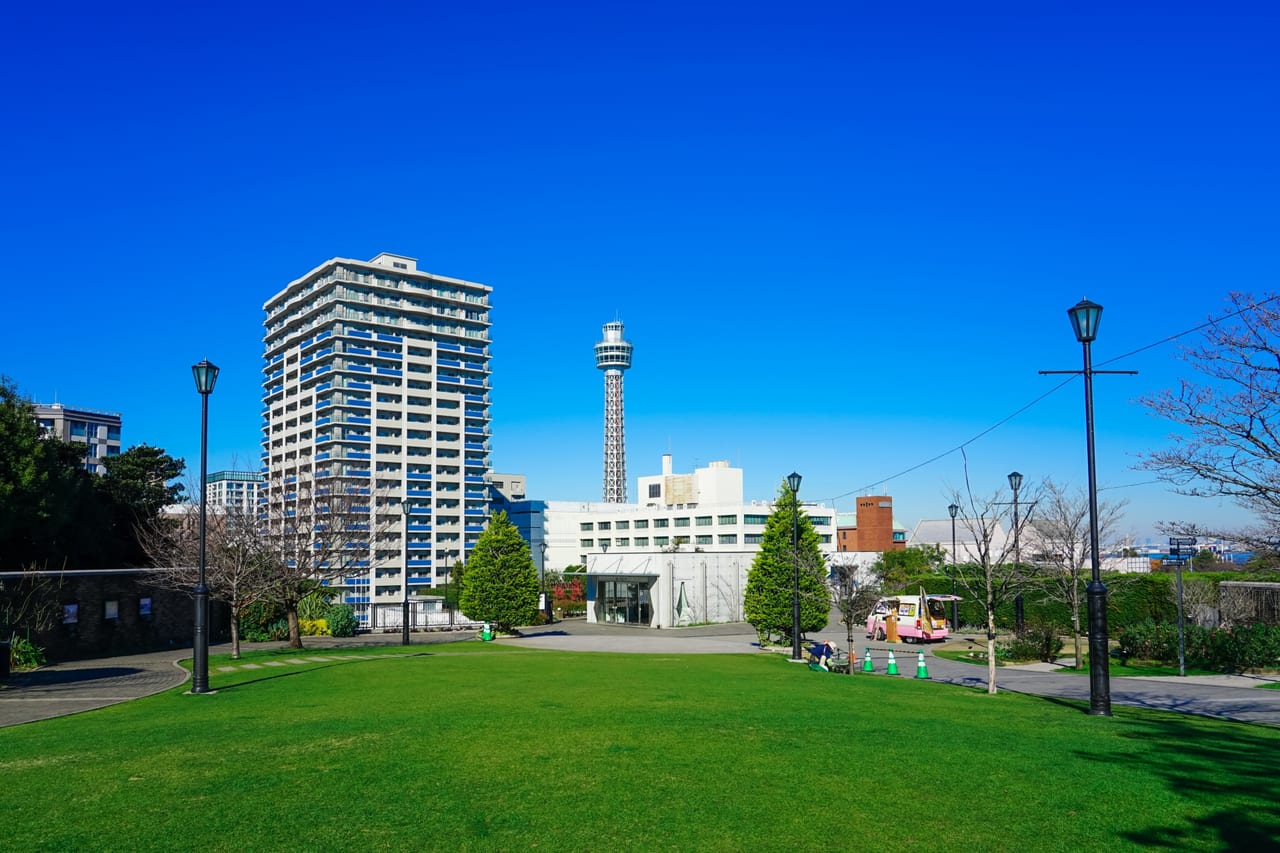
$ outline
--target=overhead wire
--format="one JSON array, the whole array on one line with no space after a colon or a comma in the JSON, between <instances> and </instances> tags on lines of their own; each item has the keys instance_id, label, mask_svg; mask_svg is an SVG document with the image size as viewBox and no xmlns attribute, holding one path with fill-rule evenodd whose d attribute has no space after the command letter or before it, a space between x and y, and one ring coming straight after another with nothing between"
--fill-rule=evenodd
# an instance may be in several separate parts
<instances>
[{"instance_id":1,"label":"overhead wire","mask_svg":"<svg viewBox=\"0 0 1280 853\"><path fill-rule=\"evenodd\" d=\"M833 502L852 495L864 494L879 484L884 484L932 464L957 452L963 453L964 449L1040 403L1075 380L1078 373L1062 381L1043 394L966 440L951 448L889 476L877 478L865 485L822 500ZM1186 336L1239 316L1249 311L1280 299L1280 292L1265 298L1251 302L1247 306L1224 314L1126 353L1099 362L1099 367L1119 362L1151 349L1170 343ZM1160 481L1147 481L1123 486L1114 486L1108 488L1126 488Z\"/></svg>"}]
</instances>

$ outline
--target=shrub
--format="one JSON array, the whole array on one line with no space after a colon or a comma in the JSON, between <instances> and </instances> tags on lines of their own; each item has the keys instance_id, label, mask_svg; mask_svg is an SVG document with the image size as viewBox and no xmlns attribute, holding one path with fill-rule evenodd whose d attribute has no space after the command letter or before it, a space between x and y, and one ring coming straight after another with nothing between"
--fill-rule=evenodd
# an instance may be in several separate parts
<instances>
[{"instance_id":1,"label":"shrub","mask_svg":"<svg viewBox=\"0 0 1280 853\"><path fill-rule=\"evenodd\" d=\"M325 636L330 634L330 631L327 620L323 618L317 619L305 619L299 618L299 629L301 634L305 636Z\"/></svg>"},{"instance_id":2,"label":"shrub","mask_svg":"<svg viewBox=\"0 0 1280 853\"><path fill-rule=\"evenodd\" d=\"M10 655L10 662L13 669L33 669L44 665L46 661L43 648L36 645L27 638L21 637L14 637L11 643L9 651Z\"/></svg>"},{"instance_id":3,"label":"shrub","mask_svg":"<svg viewBox=\"0 0 1280 853\"><path fill-rule=\"evenodd\" d=\"M330 605L331 595L317 588L299 600L297 607L298 616L300 620L319 621L326 618Z\"/></svg>"},{"instance_id":4,"label":"shrub","mask_svg":"<svg viewBox=\"0 0 1280 853\"><path fill-rule=\"evenodd\" d=\"M1056 626L1042 622L1027 622L1008 642L1000 644L997 657L1010 660L1033 660L1047 662L1053 662L1062 650L1063 642L1058 633Z\"/></svg>"},{"instance_id":5,"label":"shrub","mask_svg":"<svg viewBox=\"0 0 1280 853\"><path fill-rule=\"evenodd\" d=\"M276 605L265 602L255 602L244 609L240 617L239 624L241 639L252 642L264 642L270 640L288 638L287 622L282 635L278 635L277 623L284 621L284 610Z\"/></svg>"},{"instance_id":6,"label":"shrub","mask_svg":"<svg viewBox=\"0 0 1280 853\"><path fill-rule=\"evenodd\" d=\"M1280 627L1256 625L1234 630L1205 628L1188 623L1184 627L1184 660L1195 667L1225 672L1235 672L1251 669L1268 669L1280 666ZM1117 636L1120 661L1127 663L1130 658L1170 664L1178 662L1178 632L1176 624L1145 621L1124 628Z\"/></svg>"},{"instance_id":7,"label":"shrub","mask_svg":"<svg viewBox=\"0 0 1280 853\"><path fill-rule=\"evenodd\" d=\"M335 637L351 637L355 635L359 624L353 608L346 604L334 604L329 607L326 618L330 634Z\"/></svg>"}]
</instances>

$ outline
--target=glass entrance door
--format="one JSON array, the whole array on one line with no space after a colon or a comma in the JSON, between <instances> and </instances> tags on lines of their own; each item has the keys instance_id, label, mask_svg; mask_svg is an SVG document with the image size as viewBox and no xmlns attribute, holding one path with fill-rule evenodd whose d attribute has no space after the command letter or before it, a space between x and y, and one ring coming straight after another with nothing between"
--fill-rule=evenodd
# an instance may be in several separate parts
<instances>
[{"instance_id":1,"label":"glass entrance door","mask_svg":"<svg viewBox=\"0 0 1280 853\"><path fill-rule=\"evenodd\" d=\"M600 584L601 594L598 600L597 620L602 622L611 623L649 625L652 620L652 606L650 592L652 580L616 579L601 579Z\"/></svg>"}]
</instances>

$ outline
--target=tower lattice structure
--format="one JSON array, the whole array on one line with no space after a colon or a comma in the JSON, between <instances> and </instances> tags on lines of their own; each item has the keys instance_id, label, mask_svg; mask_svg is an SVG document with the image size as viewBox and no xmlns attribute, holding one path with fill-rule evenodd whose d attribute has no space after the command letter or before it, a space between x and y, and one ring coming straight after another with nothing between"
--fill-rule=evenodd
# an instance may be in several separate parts
<instances>
[{"instance_id":1,"label":"tower lattice structure","mask_svg":"<svg viewBox=\"0 0 1280 853\"><path fill-rule=\"evenodd\" d=\"M623 322L615 321L603 325L603 340L595 345L597 367L605 372L604 452L603 497L604 503L626 503L626 473L623 394L623 372L631 366L633 346L623 338Z\"/></svg>"}]
</instances>

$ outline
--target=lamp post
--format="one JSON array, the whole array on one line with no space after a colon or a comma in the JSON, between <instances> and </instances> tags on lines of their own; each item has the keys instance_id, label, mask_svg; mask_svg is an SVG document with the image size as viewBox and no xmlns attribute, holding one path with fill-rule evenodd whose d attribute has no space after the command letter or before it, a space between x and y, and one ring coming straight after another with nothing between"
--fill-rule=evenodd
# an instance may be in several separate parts
<instances>
[{"instance_id":1,"label":"lamp post","mask_svg":"<svg viewBox=\"0 0 1280 853\"><path fill-rule=\"evenodd\" d=\"M200 506L198 582L194 590L195 602L193 648L193 663L192 694L208 693L208 635L209 589L206 583L207 463L208 401L216 383L220 368L204 359L191 367L198 392L202 400L200 461Z\"/></svg>"},{"instance_id":2,"label":"lamp post","mask_svg":"<svg viewBox=\"0 0 1280 853\"><path fill-rule=\"evenodd\" d=\"M958 631L958 602L954 600L956 589L956 573L957 569L956 550L956 518L961 506L953 503L948 506L948 510L951 520L952 543L951 556L952 567L951 580L951 592L953 599L951 603L952 617L952 631Z\"/></svg>"},{"instance_id":3,"label":"lamp post","mask_svg":"<svg viewBox=\"0 0 1280 853\"><path fill-rule=\"evenodd\" d=\"M798 490L801 484L802 476L793 471L787 478L787 483L793 497L793 575L792 618L792 660L801 661L801 649L800 632L801 628L799 586L798 527Z\"/></svg>"},{"instance_id":4,"label":"lamp post","mask_svg":"<svg viewBox=\"0 0 1280 853\"><path fill-rule=\"evenodd\" d=\"M551 603L547 595L545 580L545 570L546 554L548 547L546 541L539 542L539 547L541 558L539 573L539 580L541 592L543 599L544 613L546 621L551 621L552 617L552 608Z\"/></svg>"},{"instance_id":5,"label":"lamp post","mask_svg":"<svg viewBox=\"0 0 1280 853\"><path fill-rule=\"evenodd\" d=\"M446 558L448 564L445 569L445 576L446 580L445 589L445 604L448 610L449 618L449 628L452 629L454 625L454 610L449 598L449 587L450 577L453 566L453 559L456 553L452 551L446 551Z\"/></svg>"},{"instance_id":6,"label":"lamp post","mask_svg":"<svg viewBox=\"0 0 1280 853\"><path fill-rule=\"evenodd\" d=\"M1019 506L1019 491L1024 479L1021 473L1015 471L1008 474L1008 481L1013 493L1014 559L1014 569L1018 585L1015 597L1015 628L1020 631L1024 626L1024 603L1020 562L1020 529Z\"/></svg>"},{"instance_id":7,"label":"lamp post","mask_svg":"<svg viewBox=\"0 0 1280 853\"><path fill-rule=\"evenodd\" d=\"M411 508L407 498L401 502L404 524L403 536L404 540L404 564L403 580L404 586L402 608L402 645L410 645L410 629L409 625L410 615L409 588L409 553L408 548L410 513Z\"/></svg>"}]
</instances>

